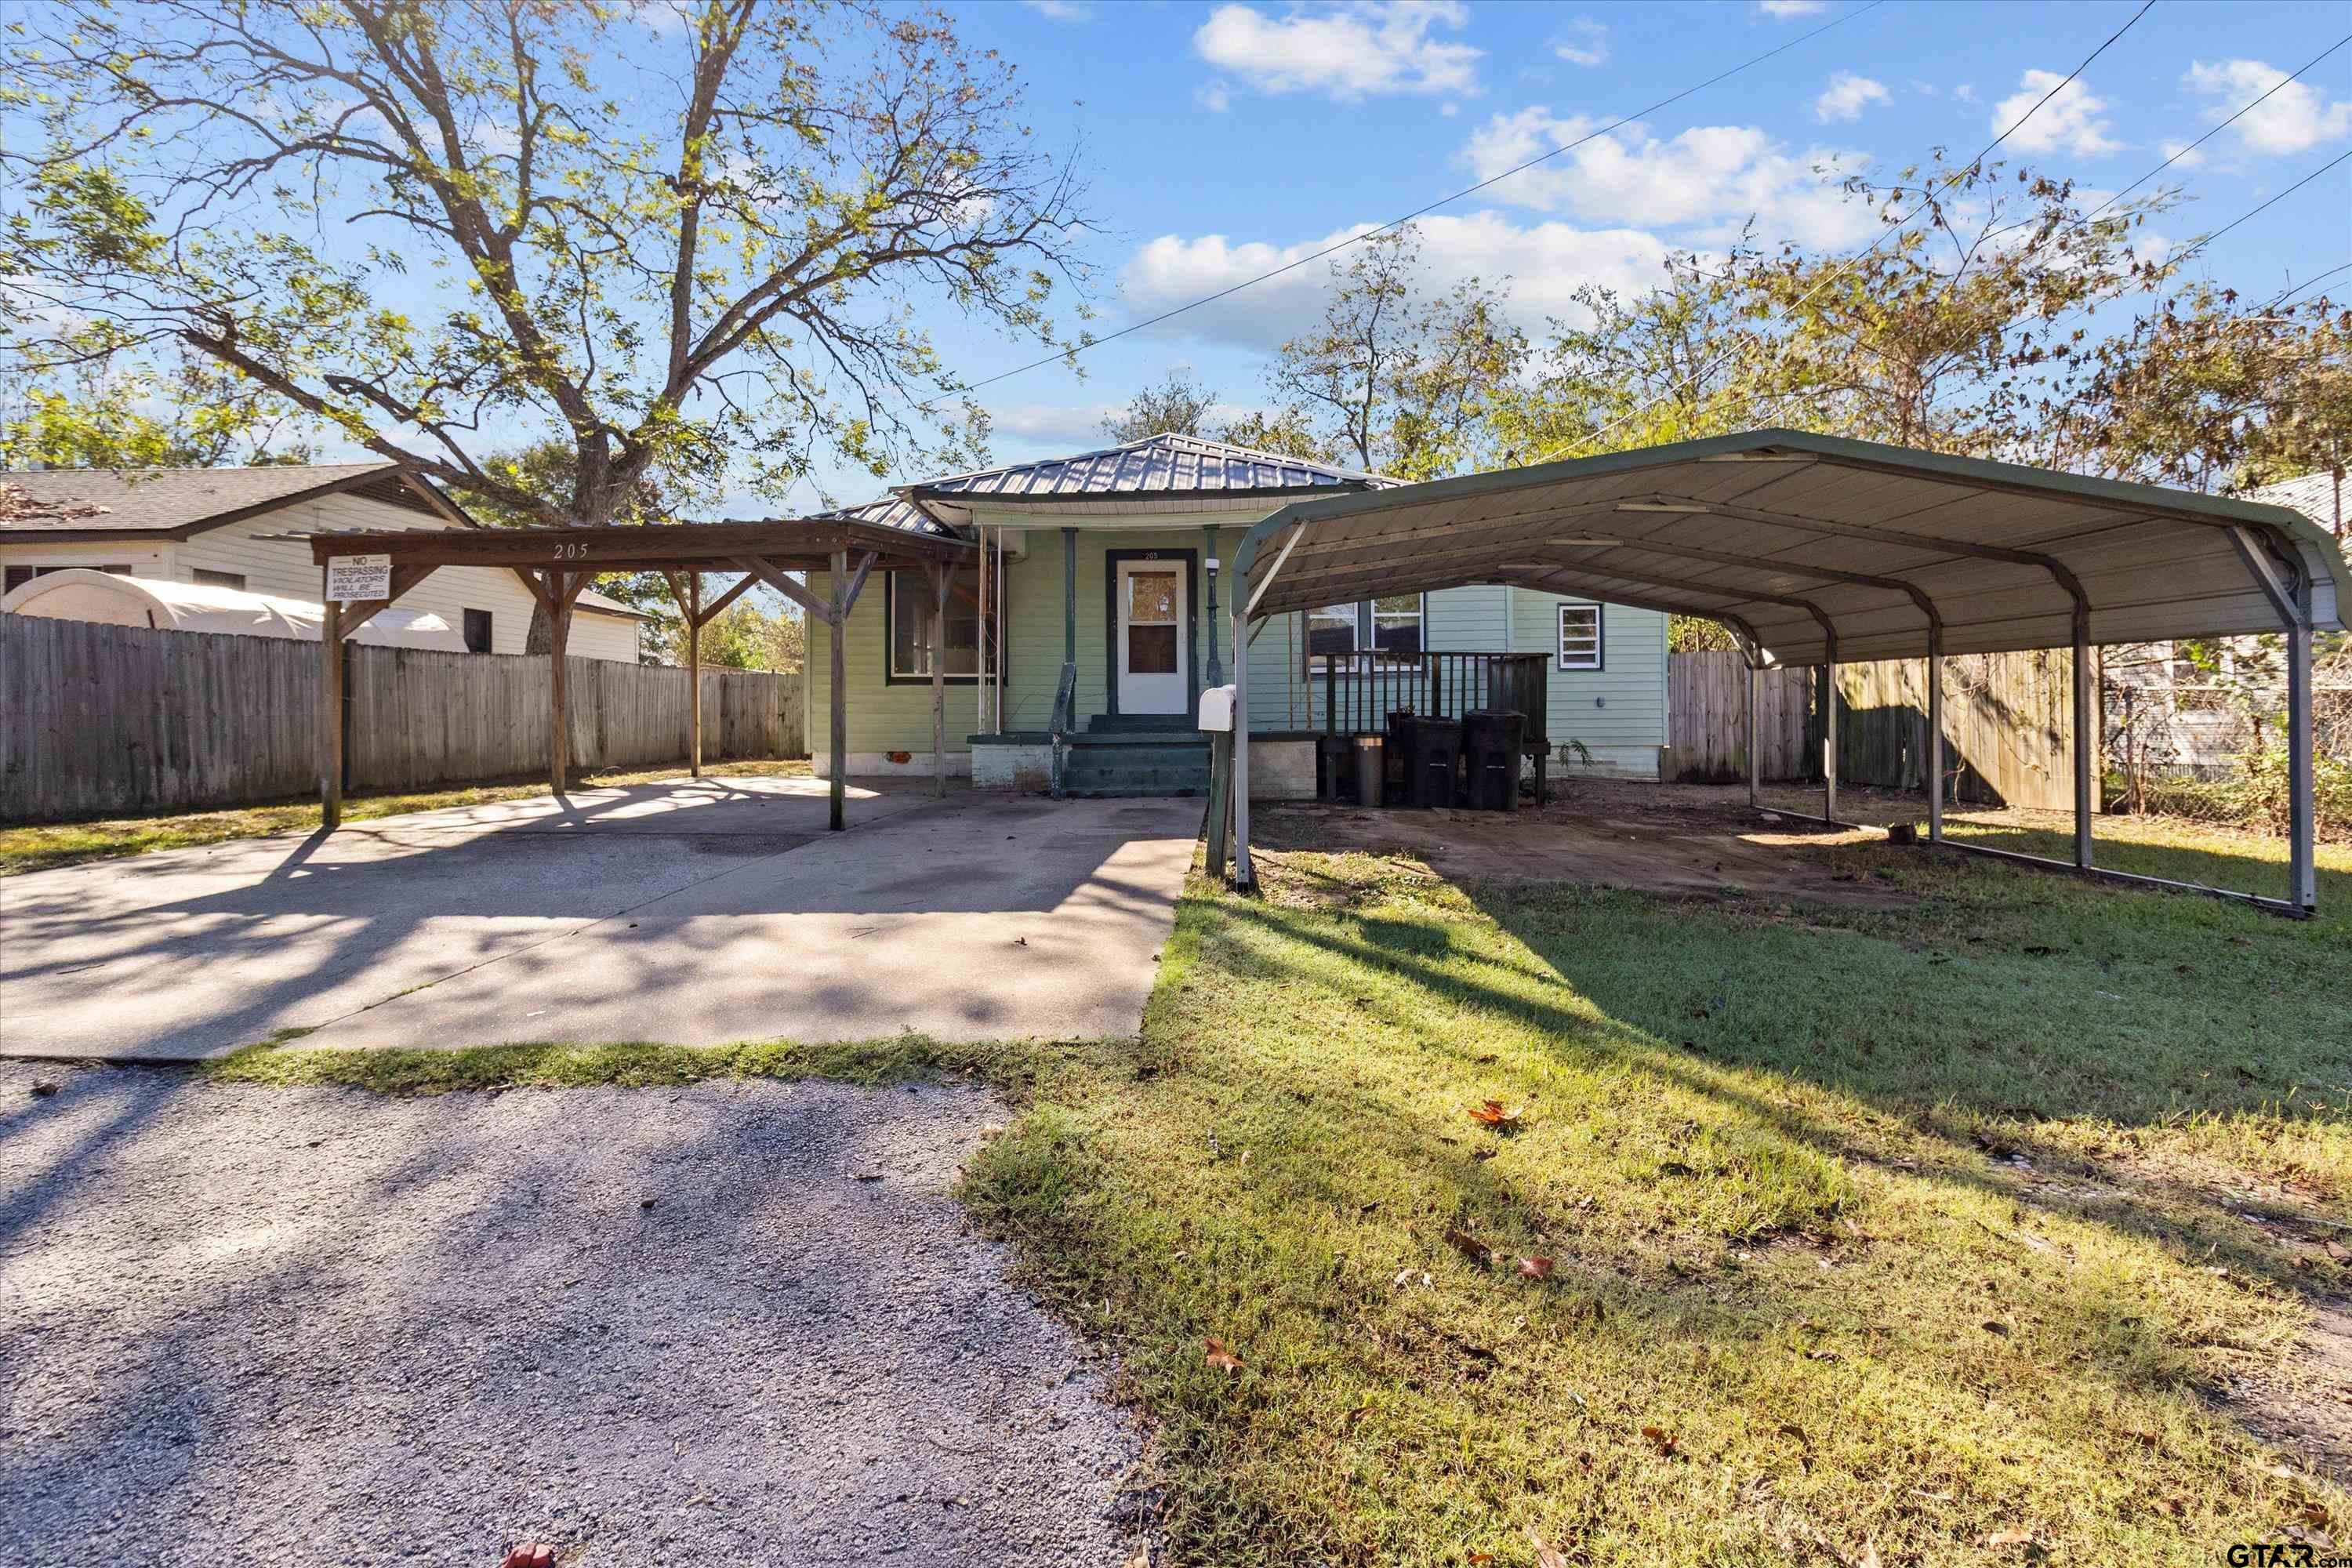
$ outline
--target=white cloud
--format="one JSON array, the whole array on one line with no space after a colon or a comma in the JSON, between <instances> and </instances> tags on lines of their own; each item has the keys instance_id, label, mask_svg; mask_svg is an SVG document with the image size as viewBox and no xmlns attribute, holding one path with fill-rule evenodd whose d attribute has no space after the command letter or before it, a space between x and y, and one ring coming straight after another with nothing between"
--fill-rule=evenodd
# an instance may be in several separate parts
<instances>
[{"instance_id":1,"label":"white cloud","mask_svg":"<svg viewBox=\"0 0 2352 1568\"><path fill-rule=\"evenodd\" d=\"M1794 154L1758 127L1695 127L1662 142L1637 125L1592 139L1493 188L1502 199L1541 211L1564 211L1589 221L1622 222L1647 228L1696 226L1696 240L1727 239L1751 216L1758 218L1763 241L1791 239L1813 246L1842 246L1869 235L1875 225L1864 205L1845 200L1835 181L1868 161L1859 153L1818 147ZM1480 178L1489 178L1551 147L1564 147L1588 135L1599 121L1580 115L1560 119L1539 108L1494 116L1470 138L1463 158Z\"/></svg>"},{"instance_id":2,"label":"white cloud","mask_svg":"<svg viewBox=\"0 0 2352 1568\"><path fill-rule=\"evenodd\" d=\"M990 406L992 435L1014 442L1034 443L1073 452L1105 446L1109 441L1102 427L1105 421L1123 413L1123 405L1102 403L1071 405L1062 404L1023 403Z\"/></svg>"},{"instance_id":3,"label":"white cloud","mask_svg":"<svg viewBox=\"0 0 2352 1568\"><path fill-rule=\"evenodd\" d=\"M1277 17L1240 3L1220 5L1193 35L1194 48L1208 62L1269 92L1317 90L1346 102L1384 93L1471 93L1476 91L1475 63L1484 52L1467 44L1433 37L1435 27L1459 28L1467 22L1467 10L1458 0L1355 0L1342 7L1313 10L1293 9Z\"/></svg>"},{"instance_id":4,"label":"white cloud","mask_svg":"<svg viewBox=\"0 0 2352 1568\"><path fill-rule=\"evenodd\" d=\"M1050 19L1064 22L1083 22L1090 20L1093 15L1092 5L1081 0L1022 0L1024 6Z\"/></svg>"},{"instance_id":5,"label":"white cloud","mask_svg":"<svg viewBox=\"0 0 2352 1568\"><path fill-rule=\"evenodd\" d=\"M1977 101L1977 95L1973 84L1963 82L1953 89L1953 97L1959 101L1973 103Z\"/></svg>"},{"instance_id":6,"label":"white cloud","mask_svg":"<svg viewBox=\"0 0 2352 1568\"><path fill-rule=\"evenodd\" d=\"M2161 142L2160 149L2167 159L2175 161L2172 166L2184 169L2192 169L2201 166L2206 161L2203 153L2189 151L2189 143L2177 139Z\"/></svg>"},{"instance_id":7,"label":"white cloud","mask_svg":"<svg viewBox=\"0 0 2352 1568\"><path fill-rule=\"evenodd\" d=\"M1826 89L1813 102L1814 118L1823 122L1857 120L1864 109L1874 103L1884 104L1891 101L1891 94L1882 83L1850 71L1839 71L1832 76Z\"/></svg>"},{"instance_id":8,"label":"white cloud","mask_svg":"<svg viewBox=\"0 0 2352 1568\"><path fill-rule=\"evenodd\" d=\"M2079 156L2096 156L2122 150L2124 143L2113 138L2113 123L2103 117L2109 104L2091 92L2081 79L2070 81L2058 73L2030 68L2021 75L2021 90L1995 105L1991 126L1997 136L2019 127L2004 144L2018 152L2046 153L2063 148ZM2057 89L2037 112L2034 105Z\"/></svg>"},{"instance_id":9,"label":"white cloud","mask_svg":"<svg viewBox=\"0 0 2352 1568\"><path fill-rule=\"evenodd\" d=\"M1229 89L1225 83L1213 80L1204 84L1196 90L1195 99L1211 112L1223 113L1229 109L1231 100Z\"/></svg>"},{"instance_id":10,"label":"white cloud","mask_svg":"<svg viewBox=\"0 0 2352 1568\"><path fill-rule=\"evenodd\" d=\"M1597 67L1604 64L1609 57L1608 26L1591 18L1579 16L1569 25L1568 36L1554 42L1552 50L1558 58L1569 63L1585 67Z\"/></svg>"},{"instance_id":11,"label":"white cloud","mask_svg":"<svg viewBox=\"0 0 2352 1568\"><path fill-rule=\"evenodd\" d=\"M2276 86L2278 89L2235 121L2232 131L2242 146L2249 153L2275 155L2296 153L2352 132L2352 100L2328 100L2323 92L2304 80L2287 82L2287 73L2259 60L2235 59L2223 62L2196 62L2183 79L2198 93L2214 100L2206 110L2206 119L2218 122Z\"/></svg>"},{"instance_id":12,"label":"white cloud","mask_svg":"<svg viewBox=\"0 0 2352 1568\"><path fill-rule=\"evenodd\" d=\"M1759 8L1762 13L1772 17L1785 19L1800 17L1818 14L1826 8L1826 0L1760 0Z\"/></svg>"},{"instance_id":13,"label":"white cloud","mask_svg":"<svg viewBox=\"0 0 2352 1568\"><path fill-rule=\"evenodd\" d=\"M1559 221L1523 226L1495 211L1418 219L1426 283L1440 289L1475 276L1506 292L1512 319L1533 333L1544 331L1549 316L1585 318L1571 294L1587 282L1630 293L1643 291L1661 280L1668 243L1653 235L1628 228L1580 229ZM1139 317L1163 310L1240 282L1368 230L1362 225L1287 246L1231 240L1223 235L1160 237L1140 247L1121 271L1125 305ZM1318 319L1326 300L1331 263L1345 264L1350 253L1344 250L1177 318L1151 331L1161 336L1192 336L1265 353Z\"/></svg>"}]
</instances>

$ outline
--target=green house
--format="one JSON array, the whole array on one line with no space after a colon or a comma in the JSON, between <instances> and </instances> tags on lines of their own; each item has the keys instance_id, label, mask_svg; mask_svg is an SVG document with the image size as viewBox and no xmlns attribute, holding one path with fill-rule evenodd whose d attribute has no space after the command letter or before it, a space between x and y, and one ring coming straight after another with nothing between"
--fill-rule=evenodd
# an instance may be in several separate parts
<instances>
[{"instance_id":1,"label":"green house","mask_svg":"<svg viewBox=\"0 0 2352 1568\"><path fill-rule=\"evenodd\" d=\"M958 574L944 626L949 772L985 787L1044 789L1054 782L1058 729L1062 787L1073 794L1164 794L1206 787L1208 744L1193 726L1202 691L1233 679L1232 604L1221 599L1220 560L1248 527L1290 501L1402 482L1187 436L1164 434L1118 447L910 483L848 516L976 542L980 566ZM1264 767L1253 793L1311 793L1316 742L1381 732L1387 712L1401 709L1448 717L1495 704L1531 710L1529 731L1552 768L1654 779L1666 737L1666 617L1655 612L1502 586L1468 585L1288 615L1259 624L1247 652L1251 731ZM848 776L929 776L932 770L931 598L921 576L888 574L864 588L844 628ZM809 712L824 713L830 703L828 627L811 622Z\"/></svg>"}]
</instances>

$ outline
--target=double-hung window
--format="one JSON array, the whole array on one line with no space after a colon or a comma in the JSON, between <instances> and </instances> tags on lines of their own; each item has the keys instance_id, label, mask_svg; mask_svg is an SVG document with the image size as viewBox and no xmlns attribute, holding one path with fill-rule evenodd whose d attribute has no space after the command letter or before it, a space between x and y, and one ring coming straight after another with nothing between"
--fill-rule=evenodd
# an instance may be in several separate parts
<instances>
[{"instance_id":1,"label":"double-hung window","mask_svg":"<svg viewBox=\"0 0 2352 1568\"><path fill-rule=\"evenodd\" d=\"M1416 658L1423 652L1426 599L1420 595L1400 595L1307 611L1306 670L1307 674L1349 673Z\"/></svg>"},{"instance_id":2,"label":"double-hung window","mask_svg":"<svg viewBox=\"0 0 2352 1568\"><path fill-rule=\"evenodd\" d=\"M1600 670L1603 668L1603 630L1601 606L1595 604L1568 603L1559 605L1558 667L1563 670Z\"/></svg>"},{"instance_id":3,"label":"double-hung window","mask_svg":"<svg viewBox=\"0 0 2352 1568\"><path fill-rule=\"evenodd\" d=\"M935 654L931 642L931 618L935 602L930 580L921 573L888 573L886 603L887 627L887 679L891 681L929 680ZM945 647L944 678L950 681L971 681L979 677L980 610L976 587L970 573L961 573L951 587L944 616Z\"/></svg>"}]
</instances>

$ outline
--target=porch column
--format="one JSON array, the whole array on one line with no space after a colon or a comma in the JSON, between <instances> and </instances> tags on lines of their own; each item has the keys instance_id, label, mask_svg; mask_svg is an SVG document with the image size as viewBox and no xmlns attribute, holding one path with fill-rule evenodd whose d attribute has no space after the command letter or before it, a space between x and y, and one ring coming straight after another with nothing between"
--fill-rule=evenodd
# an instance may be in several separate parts
<instances>
[{"instance_id":1,"label":"porch column","mask_svg":"<svg viewBox=\"0 0 2352 1568\"><path fill-rule=\"evenodd\" d=\"M1074 676L1076 663L1076 584L1078 530L1067 527L1062 530L1064 547L1066 643L1065 666ZM1073 716L1075 712L1075 688L1071 697Z\"/></svg>"},{"instance_id":2,"label":"porch column","mask_svg":"<svg viewBox=\"0 0 2352 1568\"><path fill-rule=\"evenodd\" d=\"M2093 711L2094 693L2087 607L2078 600L2073 617L2073 660L2072 679L2074 837L2074 864L2087 870L2093 864L2092 818L2094 784L2092 739L2098 726Z\"/></svg>"},{"instance_id":3,"label":"porch column","mask_svg":"<svg viewBox=\"0 0 2352 1568\"><path fill-rule=\"evenodd\" d=\"M1928 653L1927 659L1927 705L1928 837L1931 844L1943 841L1944 773L1944 741L1942 731L1942 680L1944 656L1941 624L1930 627Z\"/></svg>"},{"instance_id":4,"label":"porch column","mask_svg":"<svg viewBox=\"0 0 2352 1568\"><path fill-rule=\"evenodd\" d=\"M1203 560L1206 563L1207 626L1208 640L1205 683L1210 688L1223 685L1223 674L1219 654L1217 580L1218 576L1217 528L1206 527L1203 531L1204 551ZM1241 657L1238 645L1235 658Z\"/></svg>"},{"instance_id":5,"label":"porch column","mask_svg":"<svg viewBox=\"0 0 2352 1568\"><path fill-rule=\"evenodd\" d=\"M955 571L951 563L937 563L931 570L934 604L930 633L934 768L933 796L943 798L946 792L945 731L945 612Z\"/></svg>"},{"instance_id":6,"label":"porch column","mask_svg":"<svg viewBox=\"0 0 2352 1568\"><path fill-rule=\"evenodd\" d=\"M345 665L341 604L327 595L327 568L322 566L320 691L317 747L322 829L331 831L341 825L343 763L342 722Z\"/></svg>"}]
</instances>

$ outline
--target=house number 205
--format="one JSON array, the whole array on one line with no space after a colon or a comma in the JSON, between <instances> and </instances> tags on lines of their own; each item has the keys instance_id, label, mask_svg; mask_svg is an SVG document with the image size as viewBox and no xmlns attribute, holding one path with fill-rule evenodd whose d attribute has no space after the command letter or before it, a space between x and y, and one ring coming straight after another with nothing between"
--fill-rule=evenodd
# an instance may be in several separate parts
<instances>
[{"instance_id":1,"label":"house number 205","mask_svg":"<svg viewBox=\"0 0 2352 1568\"><path fill-rule=\"evenodd\" d=\"M588 552L588 545L583 542L557 543L554 547L555 558L559 560L582 559L585 557Z\"/></svg>"}]
</instances>

